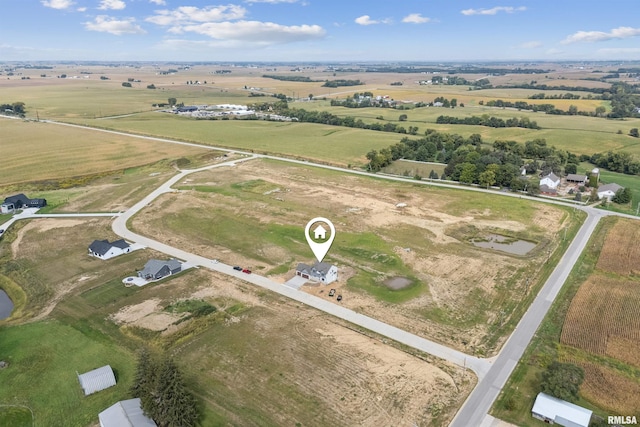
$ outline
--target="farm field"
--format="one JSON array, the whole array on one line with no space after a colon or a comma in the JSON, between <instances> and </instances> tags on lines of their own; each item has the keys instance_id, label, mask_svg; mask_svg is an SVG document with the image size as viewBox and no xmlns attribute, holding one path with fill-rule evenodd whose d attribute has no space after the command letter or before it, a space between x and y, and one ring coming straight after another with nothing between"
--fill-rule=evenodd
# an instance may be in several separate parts
<instances>
[{"instance_id":1,"label":"farm field","mask_svg":"<svg viewBox=\"0 0 640 427\"><path fill-rule=\"evenodd\" d=\"M438 177L443 176L446 165L439 163L420 162L404 160L400 159L395 161L390 165L384 168L383 172L388 174L401 175L411 177L419 176L422 178L428 178L431 171L437 172Z\"/></svg>"},{"instance_id":2,"label":"farm field","mask_svg":"<svg viewBox=\"0 0 640 427\"><path fill-rule=\"evenodd\" d=\"M640 297L640 286L635 273L639 255L635 248L638 231L637 221L613 217L603 219L580 262L575 268L569 283L563 290L525 354L493 410L494 415L519 425L530 426L540 425L530 417L530 407L539 389L540 380L539 375L547 364L554 360L576 364L584 369L585 379L579 390L579 405L589 408L601 416L624 414L640 416L640 364L638 343L640 334L640 320L637 310Z\"/></svg>"},{"instance_id":3,"label":"farm field","mask_svg":"<svg viewBox=\"0 0 640 427\"><path fill-rule=\"evenodd\" d=\"M59 244L60 239L70 240L69 250L57 258L40 259L32 268L56 271L58 275L46 276L37 284L28 277L6 272L25 288L31 301L39 301L38 289L55 287L60 281L68 284L65 297L51 302L49 310L36 305L40 312L29 312L27 325L18 319L0 322L3 339L3 357L10 365L0 371L0 404L24 405L32 410L38 425L84 426L95 425L99 412L118 400L130 397L128 390L133 380L136 349L146 344L155 352L171 352L184 372L186 380L202 404L202 416L199 425L343 425L354 422L365 426L417 422L423 425L446 426L474 384L475 378L461 369L423 354L403 351L366 332L283 298L262 292L236 279L203 270L187 271L169 279L140 288L126 288L118 279L135 264L138 269L144 261L136 255L156 256L144 250L107 261L87 259L85 242L103 228L103 223L92 220L69 227L54 227L55 220L37 220L0 242L4 259L11 258L8 264L34 258L36 249L44 251ZM75 374L109 363L116 370L117 386L86 398L82 396ZM72 260L81 265L92 262L91 271L68 271ZM207 311L195 315L197 307L209 307Z\"/></svg>"},{"instance_id":4,"label":"farm field","mask_svg":"<svg viewBox=\"0 0 640 427\"><path fill-rule=\"evenodd\" d=\"M2 153L4 165L0 171L0 187L13 186L17 184L38 181L72 181L71 178L87 175L95 175L117 171L160 161L201 154L208 150L191 147L160 143L122 135L111 134L84 129L37 122L29 122L0 118L2 129Z\"/></svg>"},{"instance_id":5,"label":"farm field","mask_svg":"<svg viewBox=\"0 0 640 427\"><path fill-rule=\"evenodd\" d=\"M500 198L479 194L391 183L273 161L260 160L242 163L233 168L193 174L176 186L179 192L164 195L130 222L136 231L204 256L221 259L225 263L244 266L283 282L291 277L297 262L311 262L311 254L300 232L307 220L315 216L330 217L339 231L327 260L337 263L343 276L335 286L344 296L342 303L348 307L425 337L431 338L467 352L481 355L492 354L499 346L530 294L545 270L545 263L562 242L555 239L561 229L567 228L570 236L577 223L574 210L551 206L538 206L517 198ZM485 240L492 233L535 242L536 248L525 256L473 247L471 239ZM404 289L394 291L383 282L394 277L407 277L410 285ZM322 296L325 287L304 286L308 292ZM397 208L396 203L407 203L405 208Z\"/></svg>"}]
</instances>

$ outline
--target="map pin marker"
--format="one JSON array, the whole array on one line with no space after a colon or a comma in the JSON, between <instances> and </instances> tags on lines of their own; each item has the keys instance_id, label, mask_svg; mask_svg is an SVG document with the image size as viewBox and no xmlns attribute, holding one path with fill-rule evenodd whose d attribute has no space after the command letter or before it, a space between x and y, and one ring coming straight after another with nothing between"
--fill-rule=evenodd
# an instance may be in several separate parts
<instances>
[{"instance_id":1,"label":"map pin marker","mask_svg":"<svg viewBox=\"0 0 640 427\"><path fill-rule=\"evenodd\" d=\"M305 228L305 236L309 245L318 261L321 262L329 250L335 238L335 228L331 221L322 217L316 217L308 222ZM324 224L330 228L330 234L327 238L327 229L321 225ZM310 232L310 230L315 223L323 223L318 225Z\"/></svg>"}]
</instances>

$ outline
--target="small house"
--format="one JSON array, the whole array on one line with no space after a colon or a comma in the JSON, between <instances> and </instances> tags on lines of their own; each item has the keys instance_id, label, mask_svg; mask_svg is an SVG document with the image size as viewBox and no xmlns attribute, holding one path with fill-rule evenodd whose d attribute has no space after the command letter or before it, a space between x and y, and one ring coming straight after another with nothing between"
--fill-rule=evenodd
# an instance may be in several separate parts
<instances>
[{"instance_id":1,"label":"small house","mask_svg":"<svg viewBox=\"0 0 640 427\"><path fill-rule=\"evenodd\" d=\"M0 213L5 214L13 213L15 210L15 205L12 203L4 203L0 205Z\"/></svg>"},{"instance_id":2,"label":"small house","mask_svg":"<svg viewBox=\"0 0 640 427\"><path fill-rule=\"evenodd\" d=\"M20 209L32 207L37 208L41 208L47 205L46 199L39 198L31 199L22 193L12 196L6 198L2 206L6 206L7 210L9 207L9 205L13 205L13 209ZM4 213L11 213L9 212L3 212Z\"/></svg>"},{"instance_id":3,"label":"small house","mask_svg":"<svg viewBox=\"0 0 640 427\"><path fill-rule=\"evenodd\" d=\"M108 240L95 240L88 248L89 255L99 258L103 260L106 260L125 253L129 253L131 250L130 244L122 239L116 241L109 243Z\"/></svg>"},{"instance_id":4,"label":"small house","mask_svg":"<svg viewBox=\"0 0 640 427\"><path fill-rule=\"evenodd\" d=\"M161 260L152 259L147 262L142 270L138 272L138 276L146 280L157 280L170 275L175 274L181 271L182 263L174 259L170 259L165 261Z\"/></svg>"},{"instance_id":5,"label":"small house","mask_svg":"<svg viewBox=\"0 0 640 427\"><path fill-rule=\"evenodd\" d=\"M296 275L313 281L318 281L324 284L329 284L337 280L338 271L336 266L325 262L318 262L312 266L302 263L298 264L296 271Z\"/></svg>"},{"instance_id":6,"label":"small house","mask_svg":"<svg viewBox=\"0 0 640 427\"><path fill-rule=\"evenodd\" d=\"M537 419L549 424L556 424L567 427L588 427L591 419L592 411L571 403L543 393L539 393L536 398L532 411L532 416Z\"/></svg>"},{"instance_id":7,"label":"small house","mask_svg":"<svg viewBox=\"0 0 640 427\"><path fill-rule=\"evenodd\" d=\"M99 417L100 427L157 427L157 424L150 418L145 415L141 405L141 398L132 399L120 401L99 413Z\"/></svg>"},{"instance_id":8,"label":"small house","mask_svg":"<svg viewBox=\"0 0 640 427\"><path fill-rule=\"evenodd\" d=\"M601 185L597 190L598 199L606 198L606 200L610 202L615 195L619 190L623 189L625 188L615 183L611 183L609 184Z\"/></svg>"},{"instance_id":9,"label":"small house","mask_svg":"<svg viewBox=\"0 0 640 427\"><path fill-rule=\"evenodd\" d=\"M557 176L552 172L547 175L541 178L540 183L539 182L541 189L544 185L545 186L549 189L556 190L560 183L560 178Z\"/></svg>"},{"instance_id":10,"label":"small house","mask_svg":"<svg viewBox=\"0 0 640 427\"><path fill-rule=\"evenodd\" d=\"M98 368L83 374L78 374L78 379L85 395L86 396L105 389L116 385L116 380L112 368L108 365Z\"/></svg>"}]
</instances>

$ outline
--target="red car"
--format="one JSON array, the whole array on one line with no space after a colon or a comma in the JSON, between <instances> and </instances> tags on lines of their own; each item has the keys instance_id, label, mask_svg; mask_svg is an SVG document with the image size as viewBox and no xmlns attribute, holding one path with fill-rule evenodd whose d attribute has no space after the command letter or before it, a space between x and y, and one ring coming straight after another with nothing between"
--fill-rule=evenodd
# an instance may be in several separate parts
<instances>
[{"instance_id":1,"label":"red car","mask_svg":"<svg viewBox=\"0 0 640 427\"><path fill-rule=\"evenodd\" d=\"M242 272L248 274L252 273L251 272L251 270L247 269L243 269Z\"/></svg>"}]
</instances>

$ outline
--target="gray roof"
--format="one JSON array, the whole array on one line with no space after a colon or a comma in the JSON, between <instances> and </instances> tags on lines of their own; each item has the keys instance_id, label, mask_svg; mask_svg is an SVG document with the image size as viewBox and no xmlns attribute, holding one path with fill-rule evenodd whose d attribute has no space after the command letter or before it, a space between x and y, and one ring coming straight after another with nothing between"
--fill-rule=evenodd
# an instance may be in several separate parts
<instances>
[{"instance_id":1,"label":"gray roof","mask_svg":"<svg viewBox=\"0 0 640 427\"><path fill-rule=\"evenodd\" d=\"M609 184L601 185L597 190L598 193L602 193L607 191L611 191L615 193L621 189L625 188L615 183L611 183Z\"/></svg>"},{"instance_id":2,"label":"gray roof","mask_svg":"<svg viewBox=\"0 0 640 427\"><path fill-rule=\"evenodd\" d=\"M572 174L568 174L566 178L567 181L586 181L587 177L586 175Z\"/></svg>"},{"instance_id":3,"label":"gray roof","mask_svg":"<svg viewBox=\"0 0 640 427\"><path fill-rule=\"evenodd\" d=\"M105 410L99 413L99 419L101 427L157 427L156 423L145 415L141 407L141 402L140 398L136 398L118 402Z\"/></svg>"},{"instance_id":4,"label":"gray roof","mask_svg":"<svg viewBox=\"0 0 640 427\"><path fill-rule=\"evenodd\" d=\"M174 259L164 260L150 259L145 265L141 273L143 276L150 275L155 276L166 264L171 271L181 267L181 263Z\"/></svg>"},{"instance_id":5,"label":"gray roof","mask_svg":"<svg viewBox=\"0 0 640 427\"><path fill-rule=\"evenodd\" d=\"M79 382L84 391L85 396L94 393L116 385L116 380L112 368L108 365L95 369L84 374L78 375Z\"/></svg>"},{"instance_id":6,"label":"gray roof","mask_svg":"<svg viewBox=\"0 0 640 427\"><path fill-rule=\"evenodd\" d=\"M320 273L325 276L329 271L333 265L329 263L323 262L317 262L312 266L308 265L304 263L299 263L296 269L298 271L303 272L307 274L312 274L317 275L315 274Z\"/></svg>"},{"instance_id":7,"label":"gray roof","mask_svg":"<svg viewBox=\"0 0 640 427\"><path fill-rule=\"evenodd\" d=\"M113 246L117 247L121 249L125 249L130 246L127 242L122 239L110 243L106 240L96 240L89 246L89 250L94 253L96 253L99 255L103 255L107 253Z\"/></svg>"},{"instance_id":8,"label":"gray roof","mask_svg":"<svg viewBox=\"0 0 640 427\"><path fill-rule=\"evenodd\" d=\"M560 425L567 427L588 427L592 415L592 411L574 404L565 401L543 393L538 393L531 413L539 415L551 420Z\"/></svg>"}]
</instances>

